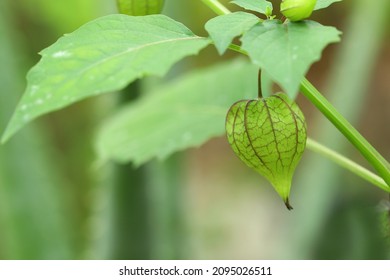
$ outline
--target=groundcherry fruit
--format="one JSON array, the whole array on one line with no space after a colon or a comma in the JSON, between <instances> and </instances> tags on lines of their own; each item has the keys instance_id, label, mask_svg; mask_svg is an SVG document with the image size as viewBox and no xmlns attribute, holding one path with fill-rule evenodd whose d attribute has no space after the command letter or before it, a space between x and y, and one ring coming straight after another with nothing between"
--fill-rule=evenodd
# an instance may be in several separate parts
<instances>
[{"instance_id":1,"label":"groundcherry fruit","mask_svg":"<svg viewBox=\"0 0 390 280\"><path fill-rule=\"evenodd\" d=\"M118 9L120 13L129 15L134 16L141 16L160 13L162 9L164 4L164 0L117 0L117 3Z\"/></svg>"},{"instance_id":2,"label":"groundcherry fruit","mask_svg":"<svg viewBox=\"0 0 390 280\"><path fill-rule=\"evenodd\" d=\"M279 93L268 97L252 100L242 100L237 102L232 105L227 114L226 121L226 129L228 142L237 156L247 165L266 178L273 186L276 191L283 200L289 210L293 209L289 203L289 197L292 179L295 169L301 158L305 148L307 136L306 131L306 122L303 114L296 103L288 98L287 94Z\"/></svg>"},{"instance_id":3,"label":"groundcherry fruit","mask_svg":"<svg viewBox=\"0 0 390 280\"><path fill-rule=\"evenodd\" d=\"M314 9L314 8L316 4L317 0L283 0L280 5L280 9L283 15L291 21L299 21L309 17Z\"/></svg>"}]
</instances>

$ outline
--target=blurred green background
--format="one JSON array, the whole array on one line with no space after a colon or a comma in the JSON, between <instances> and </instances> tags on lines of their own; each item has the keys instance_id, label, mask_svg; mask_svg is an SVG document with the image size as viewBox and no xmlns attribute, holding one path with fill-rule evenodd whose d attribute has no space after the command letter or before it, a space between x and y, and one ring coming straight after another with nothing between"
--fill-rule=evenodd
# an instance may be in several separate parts
<instances>
[{"instance_id":1,"label":"blurred green background","mask_svg":"<svg viewBox=\"0 0 390 280\"><path fill-rule=\"evenodd\" d=\"M112 163L99 168L94 167L93 139L99 124L125 102L129 102L155 83L151 78L145 87L136 82L120 93L113 93L81 102L61 111L47 115L25 128L0 149L0 259L390 259L389 239L388 194L307 150L294 178L291 201L295 209L289 212L266 181L241 163L232 152L224 137L213 139L202 146L175 154L163 162L153 161L138 168ZM311 67L308 77L386 158L390 159L390 0L345 0L315 14L312 18L326 25L334 25L344 32L342 43L326 48L322 60ZM25 74L39 59L38 52L88 21L117 11L114 0L0 0L0 132L4 129L25 87ZM298 101L308 120L309 135L367 167L366 163L347 141L304 99L299 96ZM215 15L198 0L167 0L163 13L185 24L197 34L207 36L203 24ZM172 69L167 78L175 77L196 67L202 67L237 56L232 52L220 58L212 46L195 58L187 59ZM276 11L280 1L273 1Z\"/></svg>"}]
</instances>

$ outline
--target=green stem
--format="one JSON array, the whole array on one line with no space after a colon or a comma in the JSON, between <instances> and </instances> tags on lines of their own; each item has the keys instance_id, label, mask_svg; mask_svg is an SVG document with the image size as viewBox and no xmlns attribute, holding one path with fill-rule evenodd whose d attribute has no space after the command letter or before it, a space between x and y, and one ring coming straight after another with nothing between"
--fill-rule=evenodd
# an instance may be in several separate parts
<instances>
[{"instance_id":1,"label":"green stem","mask_svg":"<svg viewBox=\"0 0 390 280\"><path fill-rule=\"evenodd\" d=\"M390 186L390 164L383 158L379 152L375 150L367 140L347 121L311 83L305 78L301 84L301 91L328 119L360 152L366 159L377 171L382 177L386 183Z\"/></svg>"},{"instance_id":2,"label":"green stem","mask_svg":"<svg viewBox=\"0 0 390 280\"><path fill-rule=\"evenodd\" d=\"M245 55L248 56L248 53L246 51L242 50L240 46L234 44L230 44L228 48L229 49L234 51Z\"/></svg>"},{"instance_id":3,"label":"green stem","mask_svg":"<svg viewBox=\"0 0 390 280\"><path fill-rule=\"evenodd\" d=\"M353 161L330 149L308 137L307 142L307 148L314 152L315 152L331 160L337 164L369 182L385 191L390 193L390 188L381 177L380 177L363 167L359 165Z\"/></svg>"},{"instance_id":4,"label":"green stem","mask_svg":"<svg viewBox=\"0 0 390 280\"><path fill-rule=\"evenodd\" d=\"M232 12L228 9L222 4L217 0L202 0L205 5L206 5L216 13L216 14L221 15L225 15L230 13Z\"/></svg>"},{"instance_id":5,"label":"green stem","mask_svg":"<svg viewBox=\"0 0 390 280\"><path fill-rule=\"evenodd\" d=\"M361 153L366 159L377 171L382 177L388 186L390 186L390 164L383 158L379 152L375 150L369 142L348 122L321 94L306 78L301 84L301 91L333 124ZM230 13L230 11L226 8L217 0L202 0L205 4L218 14L221 15ZM231 44L228 49L247 55L238 45Z\"/></svg>"}]
</instances>

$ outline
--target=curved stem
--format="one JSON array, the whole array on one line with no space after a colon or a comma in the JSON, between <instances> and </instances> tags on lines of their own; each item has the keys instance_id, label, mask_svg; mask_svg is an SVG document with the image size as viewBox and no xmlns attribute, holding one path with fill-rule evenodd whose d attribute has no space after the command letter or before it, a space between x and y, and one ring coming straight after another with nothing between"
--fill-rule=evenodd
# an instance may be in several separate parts
<instances>
[{"instance_id":1,"label":"curved stem","mask_svg":"<svg viewBox=\"0 0 390 280\"><path fill-rule=\"evenodd\" d=\"M331 160L337 164L369 182L385 191L390 193L390 188L381 177L380 177L363 167L359 165L353 161L334 151L317 142L310 138L308 138L306 147L310 150L319 154Z\"/></svg>"},{"instance_id":2,"label":"curved stem","mask_svg":"<svg viewBox=\"0 0 390 280\"><path fill-rule=\"evenodd\" d=\"M222 4L217 0L202 0L204 4L208 6L211 9L217 14L219 15L223 15L231 13L231 11L229 10Z\"/></svg>"},{"instance_id":3,"label":"curved stem","mask_svg":"<svg viewBox=\"0 0 390 280\"><path fill-rule=\"evenodd\" d=\"M301 84L301 93L310 100L328 119L359 151L381 176L390 187L390 165L372 145L349 123L329 102L306 78Z\"/></svg>"}]
</instances>

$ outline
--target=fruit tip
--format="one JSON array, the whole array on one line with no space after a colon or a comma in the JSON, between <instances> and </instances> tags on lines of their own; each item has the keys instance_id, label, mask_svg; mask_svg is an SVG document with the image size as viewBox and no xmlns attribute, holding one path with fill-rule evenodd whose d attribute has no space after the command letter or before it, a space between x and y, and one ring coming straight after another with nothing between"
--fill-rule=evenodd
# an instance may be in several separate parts
<instances>
[{"instance_id":1,"label":"fruit tip","mask_svg":"<svg viewBox=\"0 0 390 280\"><path fill-rule=\"evenodd\" d=\"M286 207L289 211L293 210L293 208L290 204L289 202L289 198L287 198L285 202Z\"/></svg>"}]
</instances>

